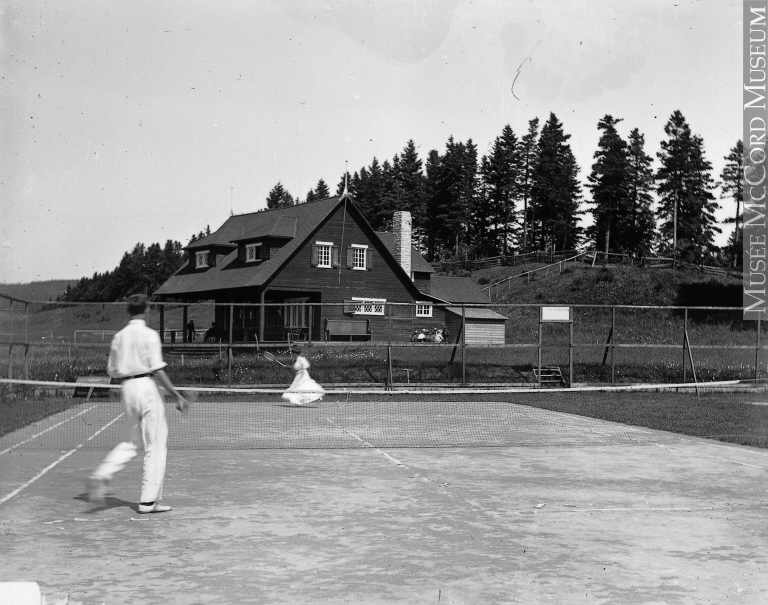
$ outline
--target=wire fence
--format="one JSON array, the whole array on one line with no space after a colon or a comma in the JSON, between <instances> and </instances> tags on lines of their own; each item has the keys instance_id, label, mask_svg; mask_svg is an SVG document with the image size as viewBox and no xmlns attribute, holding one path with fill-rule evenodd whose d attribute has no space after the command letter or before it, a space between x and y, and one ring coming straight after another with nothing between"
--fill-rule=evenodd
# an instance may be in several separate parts
<instances>
[{"instance_id":1,"label":"wire fence","mask_svg":"<svg viewBox=\"0 0 768 605\"><path fill-rule=\"evenodd\" d=\"M741 307L718 307L574 305L566 308L568 321L546 321L545 312L551 305L521 304L458 305L420 305L386 302L365 308L347 303L153 303L149 311L148 324L163 335L164 353L172 378L182 384L233 385L280 385L290 381L291 372L263 357L268 351L290 365L292 344L303 344L312 364L313 375L323 384L404 386L410 385L459 386L465 385L538 387L571 386L578 384L679 383L731 380L756 381L765 375L765 347L762 342L760 322L743 322ZM111 336L127 323L124 303L63 303L22 301L0 295L0 377L71 382L82 376L103 375Z\"/></svg>"}]
</instances>

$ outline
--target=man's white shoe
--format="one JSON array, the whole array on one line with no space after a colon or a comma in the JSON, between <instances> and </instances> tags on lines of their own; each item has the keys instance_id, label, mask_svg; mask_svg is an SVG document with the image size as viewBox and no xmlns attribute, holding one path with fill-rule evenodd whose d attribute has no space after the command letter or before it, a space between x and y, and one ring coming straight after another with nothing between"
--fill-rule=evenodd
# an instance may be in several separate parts
<instances>
[{"instance_id":1,"label":"man's white shoe","mask_svg":"<svg viewBox=\"0 0 768 605\"><path fill-rule=\"evenodd\" d=\"M151 505L147 505L139 504L138 513L142 514L153 513L157 513L168 512L172 510L171 506L161 504L157 502Z\"/></svg>"}]
</instances>

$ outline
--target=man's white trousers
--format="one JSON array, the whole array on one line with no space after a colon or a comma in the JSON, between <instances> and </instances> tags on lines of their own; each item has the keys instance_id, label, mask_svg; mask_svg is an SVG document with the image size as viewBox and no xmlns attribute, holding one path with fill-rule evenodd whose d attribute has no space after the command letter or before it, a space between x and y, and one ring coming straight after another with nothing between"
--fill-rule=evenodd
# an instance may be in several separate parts
<instances>
[{"instance_id":1,"label":"man's white trousers","mask_svg":"<svg viewBox=\"0 0 768 605\"><path fill-rule=\"evenodd\" d=\"M150 377L141 377L124 382L121 389L121 397L125 408L126 418L126 439L110 452L94 473L95 477L111 480L136 454L138 445L142 445L145 452L140 502L155 502L162 498L164 478L166 466L168 429L165 412L165 403L154 380Z\"/></svg>"}]
</instances>

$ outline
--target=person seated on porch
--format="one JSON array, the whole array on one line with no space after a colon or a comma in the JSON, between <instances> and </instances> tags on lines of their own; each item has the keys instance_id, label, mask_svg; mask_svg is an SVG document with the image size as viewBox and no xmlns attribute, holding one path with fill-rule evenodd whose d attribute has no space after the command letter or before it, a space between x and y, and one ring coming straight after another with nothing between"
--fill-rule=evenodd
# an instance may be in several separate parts
<instances>
[{"instance_id":1,"label":"person seated on porch","mask_svg":"<svg viewBox=\"0 0 768 605\"><path fill-rule=\"evenodd\" d=\"M423 329L418 333L417 338L417 342L421 343L425 342L426 338L426 333L424 329Z\"/></svg>"},{"instance_id":2,"label":"person seated on porch","mask_svg":"<svg viewBox=\"0 0 768 605\"><path fill-rule=\"evenodd\" d=\"M211 327L205 332L204 339L205 342L212 341L217 341L222 339L221 331L217 327L215 322L212 322Z\"/></svg>"},{"instance_id":3,"label":"person seated on porch","mask_svg":"<svg viewBox=\"0 0 768 605\"><path fill-rule=\"evenodd\" d=\"M444 339L442 329L438 328L436 328L432 340L436 343L442 343Z\"/></svg>"}]
</instances>

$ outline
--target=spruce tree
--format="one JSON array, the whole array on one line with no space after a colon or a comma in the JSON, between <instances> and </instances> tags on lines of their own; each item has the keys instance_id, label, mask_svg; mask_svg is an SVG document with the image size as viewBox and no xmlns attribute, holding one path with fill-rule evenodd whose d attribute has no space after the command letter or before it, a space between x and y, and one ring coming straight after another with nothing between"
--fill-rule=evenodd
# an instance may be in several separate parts
<instances>
[{"instance_id":1,"label":"spruce tree","mask_svg":"<svg viewBox=\"0 0 768 605\"><path fill-rule=\"evenodd\" d=\"M267 209L271 209L288 207L294 205L295 201L289 192L282 186L281 182L280 181L269 193L266 199L267 203Z\"/></svg>"},{"instance_id":2,"label":"spruce tree","mask_svg":"<svg viewBox=\"0 0 768 605\"><path fill-rule=\"evenodd\" d=\"M653 200L652 193L654 185L654 179L652 165L652 158L645 153L644 147L645 143L644 137L637 128L630 131L628 149L629 173L629 201L630 205L629 218L630 224L626 230L626 249L635 256L640 257L648 254L651 250L654 238L655 224L652 207Z\"/></svg>"},{"instance_id":3,"label":"spruce tree","mask_svg":"<svg viewBox=\"0 0 768 605\"><path fill-rule=\"evenodd\" d=\"M314 189L315 199L324 199L330 197L330 192L328 186L322 178L318 182Z\"/></svg>"},{"instance_id":4,"label":"spruce tree","mask_svg":"<svg viewBox=\"0 0 768 605\"><path fill-rule=\"evenodd\" d=\"M527 252L530 246L529 239L530 227L535 216L530 203L534 172L538 161L539 150L538 145L538 117L529 121L529 128L527 134L523 136L520 143L519 156L520 167L519 174L519 193L523 203L522 213L523 219L522 252Z\"/></svg>"},{"instance_id":5,"label":"spruce tree","mask_svg":"<svg viewBox=\"0 0 768 605\"><path fill-rule=\"evenodd\" d=\"M569 135L564 134L562 126L553 112L542 129L538 147L539 155L533 174L531 197L535 219L532 225L535 238L532 244L539 249L561 250L574 248L578 244L581 232L578 222L581 188L578 179L579 168L568 143Z\"/></svg>"},{"instance_id":6,"label":"spruce tree","mask_svg":"<svg viewBox=\"0 0 768 605\"><path fill-rule=\"evenodd\" d=\"M396 196L396 209L410 211L412 219L413 238L418 245L424 238L426 218L425 193L425 179L422 167L422 161L419 157L413 140L409 140L399 157L395 156L393 160L393 167L394 177L396 181L394 189Z\"/></svg>"},{"instance_id":7,"label":"spruce tree","mask_svg":"<svg viewBox=\"0 0 768 605\"><path fill-rule=\"evenodd\" d=\"M511 127L507 124L494 142L490 154L484 157L481 163L481 173L483 185L483 196L474 209L472 222L475 236L474 247L484 255L499 254L507 255L515 231L516 201L519 194L520 170L520 152L518 140ZM491 229L494 236L489 237Z\"/></svg>"},{"instance_id":8,"label":"spruce tree","mask_svg":"<svg viewBox=\"0 0 768 605\"><path fill-rule=\"evenodd\" d=\"M629 207L629 163L627 145L617 132L616 126L621 120L606 114L598 123L598 129L603 132L598 143L598 149L594 154L595 161L588 179L587 187L591 190L594 207L591 211L595 220L587 230L587 234L594 242L596 249L603 249L606 254L612 251L625 252L628 247L626 228L631 226L631 220L627 220Z\"/></svg>"},{"instance_id":9,"label":"spruce tree","mask_svg":"<svg viewBox=\"0 0 768 605\"><path fill-rule=\"evenodd\" d=\"M732 198L736 205L734 218L725 220L725 223L735 223L734 232L730 238L728 246L733 265L738 266L742 264L743 250L743 234L740 224L742 220L742 205L744 200L743 183L743 176L744 156L743 143L740 139L725 158L726 162L720 177L722 181L721 185L722 195L721 200L727 197Z\"/></svg>"},{"instance_id":10,"label":"spruce tree","mask_svg":"<svg viewBox=\"0 0 768 605\"><path fill-rule=\"evenodd\" d=\"M674 258L680 257L684 260L701 262L712 248L715 233L719 233L714 212L718 205L713 195L714 183L710 174L712 166L704 157L703 139L694 135L681 112L677 109L671 116L664 129L668 139L661 142L661 151L656 154L662 164L656 174L657 192L661 202L657 211L662 239L662 249L671 252Z\"/></svg>"}]
</instances>

